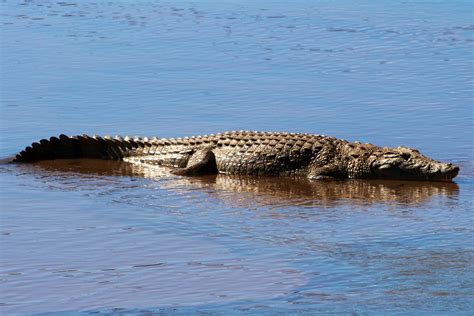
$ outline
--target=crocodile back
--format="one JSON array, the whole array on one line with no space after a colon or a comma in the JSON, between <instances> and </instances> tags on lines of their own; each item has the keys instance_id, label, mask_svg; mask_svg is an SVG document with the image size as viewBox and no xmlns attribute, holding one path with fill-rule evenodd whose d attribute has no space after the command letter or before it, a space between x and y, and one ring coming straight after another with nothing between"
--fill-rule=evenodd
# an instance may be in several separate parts
<instances>
[{"instance_id":1,"label":"crocodile back","mask_svg":"<svg viewBox=\"0 0 474 316\"><path fill-rule=\"evenodd\" d=\"M217 140L217 145L214 151L219 172L229 174L266 175L283 175L292 176L306 173L309 166L314 159L322 149L328 146L336 146L337 139L321 135L317 135L297 133L267 132L235 131L218 134L215 136Z\"/></svg>"},{"instance_id":2,"label":"crocodile back","mask_svg":"<svg viewBox=\"0 0 474 316\"><path fill-rule=\"evenodd\" d=\"M295 175L304 174L310 165L321 151L332 151L340 140L328 136L297 133L242 131L232 131L216 134L179 138L119 137L104 137L83 135L70 137L63 135L35 143L28 147L15 158L15 162L28 162L51 159L89 158L122 160L133 163L143 163L182 168L186 167L191 156L198 150L207 149L211 150L215 155L218 171L228 174L269 175ZM327 153L324 157L331 157Z\"/></svg>"}]
</instances>

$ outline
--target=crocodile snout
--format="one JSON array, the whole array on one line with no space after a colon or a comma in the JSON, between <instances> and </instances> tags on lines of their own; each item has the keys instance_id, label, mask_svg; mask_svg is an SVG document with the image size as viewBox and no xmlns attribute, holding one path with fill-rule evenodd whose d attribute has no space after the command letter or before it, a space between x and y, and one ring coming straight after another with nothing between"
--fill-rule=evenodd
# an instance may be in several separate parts
<instances>
[{"instance_id":1,"label":"crocodile snout","mask_svg":"<svg viewBox=\"0 0 474 316\"><path fill-rule=\"evenodd\" d=\"M446 179L450 180L454 178L458 175L460 169L459 168L459 167L454 165L450 163L446 164L443 164L440 170L443 176L447 178Z\"/></svg>"}]
</instances>

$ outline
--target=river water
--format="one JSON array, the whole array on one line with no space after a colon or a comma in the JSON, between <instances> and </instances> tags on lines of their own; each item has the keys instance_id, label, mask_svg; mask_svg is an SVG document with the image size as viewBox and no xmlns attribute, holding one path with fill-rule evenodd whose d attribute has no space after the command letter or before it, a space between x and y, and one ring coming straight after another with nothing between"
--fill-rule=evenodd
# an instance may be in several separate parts
<instances>
[{"instance_id":1,"label":"river water","mask_svg":"<svg viewBox=\"0 0 474 316\"><path fill-rule=\"evenodd\" d=\"M229 130L273 130L322 134L388 146L403 145L416 148L434 159L453 162L462 168L454 183L377 181L310 182L306 180L218 176L187 178L173 176L159 169L116 162L78 160L27 165L0 164L1 207L0 264L0 314L150 314L211 314L340 313L344 314L423 313L429 314L466 313L474 309L473 191L474 187L473 60L474 29L473 8L471 1L264 1L13 1L1 1L1 95L0 158L11 156L34 141L57 134L110 134L173 137L212 133Z\"/></svg>"}]
</instances>

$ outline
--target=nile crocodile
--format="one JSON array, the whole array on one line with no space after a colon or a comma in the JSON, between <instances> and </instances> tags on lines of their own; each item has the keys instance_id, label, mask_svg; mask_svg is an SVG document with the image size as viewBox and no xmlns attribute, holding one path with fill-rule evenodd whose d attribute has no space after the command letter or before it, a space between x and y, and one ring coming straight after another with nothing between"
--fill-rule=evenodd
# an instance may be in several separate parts
<instances>
[{"instance_id":1,"label":"nile crocodile","mask_svg":"<svg viewBox=\"0 0 474 316\"><path fill-rule=\"evenodd\" d=\"M85 158L122 160L130 163L151 164L172 167L175 174L192 176L213 173L236 174L260 176L302 176L313 179L388 179L450 181L458 174L460 168L450 163L444 163L433 160L421 154L418 150L405 147L390 148L376 146L368 143L352 142L322 135L295 133L273 132L234 131L201 136L168 139L129 137L67 136L52 137L48 140L44 139L27 147L14 158L12 162L34 162L39 160Z\"/></svg>"}]
</instances>

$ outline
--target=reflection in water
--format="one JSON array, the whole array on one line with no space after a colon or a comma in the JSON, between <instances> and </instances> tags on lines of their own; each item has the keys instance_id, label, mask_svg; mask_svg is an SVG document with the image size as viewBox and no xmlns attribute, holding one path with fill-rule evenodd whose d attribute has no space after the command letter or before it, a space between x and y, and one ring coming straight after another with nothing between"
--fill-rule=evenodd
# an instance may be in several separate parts
<instances>
[{"instance_id":1,"label":"reflection in water","mask_svg":"<svg viewBox=\"0 0 474 316\"><path fill-rule=\"evenodd\" d=\"M190 190L202 188L211 193L224 196L228 199L233 199L237 202L243 200L228 194L219 194L224 192L242 193L256 201L265 205L291 205L308 206L315 205L350 204L387 203L414 204L424 203L434 196L454 197L458 195L458 187L455 183L437 182L430 182L375 180L317 181L310 181L304 178L262 177L217 175L201 177L178 177L171 175L169 169L151 165L141 164L132 164L124 162L100 160L63 160L45 161L21 167L39 168L49 173L42 172L40 177L57 176L64 176L71 172L80 177L86 175L142 177L152 179L168 179L160 187L164 189L178 189L189 188Z\"/></svg>"},{"instance_id":2,"label":"reflection in water","mask_svg":"<svg viewBox=\"0 0 474 316\"><path fill-rule=\"evenodd\" d=\"M0 173L17 187L25 188L23 193L4 187L11 201L5 199L3 236L5 251L0 277L5 282L5 311L33 311L42 311L89 310L100 313L114 313L113 307L124 307L131 313L142 311L173 313L175 309L186 314L194 314L198 311L210 312L249 311L256 313L283 308L292 314L308 307L311 311L337 310L344 312L355 306L368 306L384 311L389 303L391 310L404 311L407 307L399 302L410 302L412 309L440 309L453 303L466 310L469 287L462 282L470 277L472 252L457 245L470 234L462 219L469 213L461 211L462 205L452 209L444 207L454 198L457 205L458 188L455 183L361 181L310 182L304 179L214 176L197 178L177 177L159 167L100 160L55 160L33 164L0 166ZM52 290L43 294L45 285ZM457 290L448 292L447 287Z\"/></svg>"}]
</instances>

